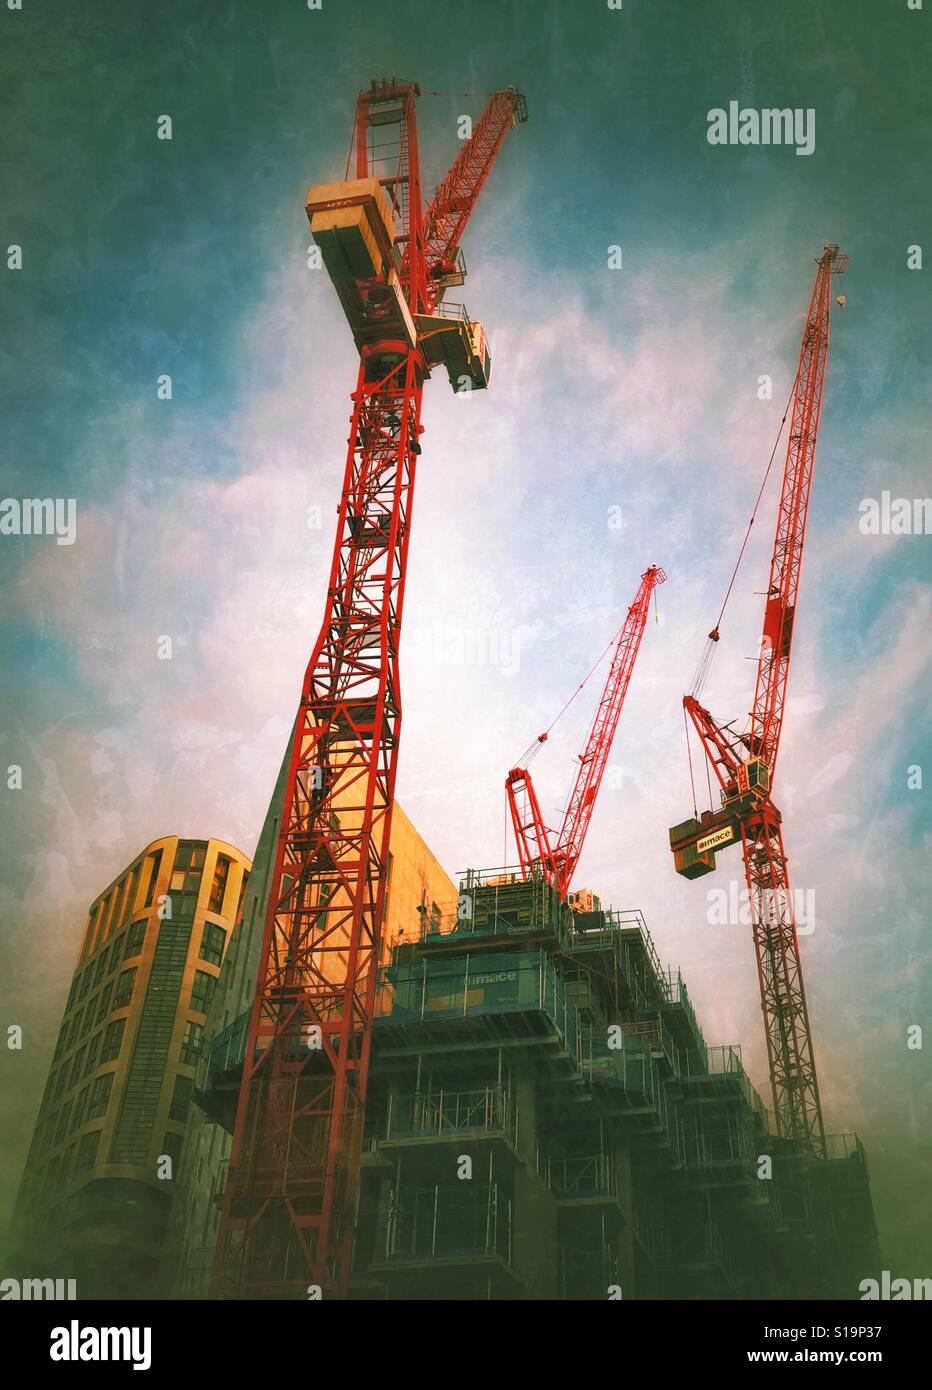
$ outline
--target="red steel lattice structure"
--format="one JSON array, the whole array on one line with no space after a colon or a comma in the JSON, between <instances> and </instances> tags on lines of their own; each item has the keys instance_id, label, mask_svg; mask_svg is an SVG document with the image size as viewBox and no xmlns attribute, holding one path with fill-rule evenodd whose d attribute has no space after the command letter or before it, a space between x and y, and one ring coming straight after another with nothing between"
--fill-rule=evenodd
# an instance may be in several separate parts
<instances>
[{"instance_id":1,"label":"red steel lattice structure","mask_svg":"<svg viewBox=\"0 0 932 1390\"><path fill-rule=\"evenodd\" d=\"M565 899L580 856L618 724L649 613L651 597L656 587L666 581L664 570L654 566L645 571L615 643L608 674L583 753L579 757L579 767L559 833L554 837L544 822L530 772L525 768L511 768L506 779L506 794L523 877L538 871ZM537 741L546 741L546 732Z\"/></svg>"},{"instance_id":2,"label":"red steel lattice structure","mask_svg":"<svg viewBox=\"0 0 932 1390\"><path fill-rule=\"evenodd\" d=\"M423 387L431 365L420 334L444 288L437 256L456 259L458 240L508 128L527 117L522 97L512 89L494 94L429 209L422 208L414 83L374 81L358 98L354 132L356 180L309 192L311 224L361 352L324 620L306 672L292 739L289 765L212 1279L212 1296L231 1298L306 1298L313 1287L324 1296L345 1296L349 1277L401 719L398 659ZM470 342L458 327L454 345Z\"/></svg>"},{"instance_id":3,"label":"red steel lattice structure","mask_svg":"<svg viewBox=\"0 0 932 1390\"><path fill-rule=\"evenodd\" d=\"M843 272L848 261L836 245L826 245L821 256L805 323L792 401L791 420L767 593L753 707L747 731L736 738L730 727L720 725L694 695L684 696L684 706L721 788L722 810L670 829L677 870L691 878L712 870L717 850L740 840L745 867L775 1114L779 1132L815 1154L825 1153L825 1137L792 892L781 828L782 816L770 797L782 731L794 624L829 341L829 318L832 276ZM714 628L709 640L717 641L720 633Z\"/></svg>"}]
</instances>

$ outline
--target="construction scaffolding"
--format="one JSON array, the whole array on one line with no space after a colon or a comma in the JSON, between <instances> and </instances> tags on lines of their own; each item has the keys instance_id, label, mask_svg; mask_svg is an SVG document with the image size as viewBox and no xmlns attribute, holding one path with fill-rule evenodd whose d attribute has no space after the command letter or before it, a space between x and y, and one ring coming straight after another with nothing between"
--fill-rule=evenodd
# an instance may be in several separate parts
<instances>
[{"instance_id":1,"label":"construction scaffolding","mask_svg":"<svg viewBox=\"0 0 932 1390\"><path fill-rule=\"evenodd\" d=\"M776 1134L773 1120L744 1069L739 1047L707 1045L680 972L664 968L639 911L574 911L541 879L502 869L462 874L458 912L444 916L422 914L400 935L379 975L350 1295L386 1299L742 1298L851 1296L856 1272L869 1266L876 1241L862 1146L854 1135L831 1136L824 1159ZM199 1103L217 1119L228 1118L247 1044L244 1022L236 1020L216 1037L199 1073Z\"/></svg>"}]
</instances>

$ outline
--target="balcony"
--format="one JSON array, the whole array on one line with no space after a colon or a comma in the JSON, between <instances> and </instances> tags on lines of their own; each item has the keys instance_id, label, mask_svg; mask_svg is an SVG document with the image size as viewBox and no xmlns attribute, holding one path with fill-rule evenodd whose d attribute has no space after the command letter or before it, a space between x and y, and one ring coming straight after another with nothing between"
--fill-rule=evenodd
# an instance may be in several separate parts
<instances>
[{"instance_id":1,"label":"balcony","mask_svg":"<svg viewBox=\"0 0 932 1390\"><path fill-rule=\"evenodd\" d=\"M756 1177L756 1164L757 1145L753 1144L751 1130L732 1116L715 1116L715 1123L705 1120L701 1111L699 1117L686 1116L681 1123L679 1151L683 1168L694 1183L714 1187L737 1186L744 1189L750 1184L756 1188L761 1186Z\"/></svg>"},{"instance_id":2,"label":"balcony","mask_svg":"<svg viewBox=\"0 0 932 1390\"><path fill-rule=\"evenodd\" d=\"M703 1058L708 1050L705 1040L698 1022L684 981L680 972L670 970L664 973L663 979L665 1000L662 1006L668 1024L684 1054L683 1065L689 1066L688 1055L691 1051L696 1058Z\"/></svg>"},{"instance_id":3,"label":"balcony","mask_svg":"<svg viewBox=\"0 0 932 1390\"><path fill-rule=\"evenodd\" d=\"M558 1158L550 1157L545 1161L543 1172L549 1187L560 1204L577 1204L596 1205L602 1203L616 1203L619 1199L617 1179L609 1154L597 1153L592 1155Z\"/></svg>"},{"instance_id":4,"label":"balcony","mask_svg":"<svg viewBox=\"0 0 932 1390\"><path fill-rule=\"evenodd\" d=\"M404 1144L408 1142L501 1137L514 1146L517 1127L516 1109L502 1087L468 1091L439 1091L402 1096L391 1094L388 1101L384 1135L378 1140L379 1144Z\"/></svg>"},{"instance_id":5,"label":"balcony","mask_svg":"<svg viewBox=\"0 0 932 1390\"><path fill-rule=\"evenodd\" d=\"M714 1285L717 1277L735 1291L737 1287L731 1263L725 1250L718 1227L711 1221L693 1228L686 1235L681 1231L661 1237L656 1248L656 1263L658 1268L669 1274L711 1276Z\"/></svg>"},{"instance_id":6,"label":"balcony","mask_svg":"<svg viewBox=\"0 0 932 1390\"><path fill-rule=\"evenodd\" d=\"M723 1045L705 1049L705 1069L690 1069L681 1078L684 1101L717 1098L724 1102L738 1102L747 1108L758 1132L766 1134L770 1128L768 1112L760 1096L751 1083L743 1067L740 1047Z\"/></svg>"},{"instance_id":7,"label":"balcony","mask_svg":"<svg viewBox=\"0 0 932 1390\"><path fill-rule=\"evenodd\" d=\"M454 1186L399 1187L393 1192L384 1248L384 1267L418 1264L445 1263L463 1264L479 1260L500 1262L510 1266L512 1229L511 1202L497 1184L478 1186L469 1182Z\"/></svg>"},{"instance_id":8,"label":"balcony","mask_svg":"<svg viewBox=\"0 0 932 1390\"><path fill-rule=\"evenodd\" d=\"M208 1298L215 1246L190 1248L186 1250L179 1280L178 1298L189 1301Z\"/></svg>"},{"instance_id":9,"label":"balcony","mask_svg":"<svg viewBox=\"0 0 932 1390\"><path fill-rule=\"evenodd\" d=\"M867 1174L867 1156L856 1132L841 1132L843 1133L826 1135L825 1142L825 1160L833 1162L848 1162L861 1165Z\"/></svg>"},{"instance_id":10,"label":"balcony","mask_svg":"<svg viewBox=\"0 0 932 1390\"><path fill-rule=\"evenodd\" d=\"M474 939L536 937L551 943L568 930L572 915L555 890L538 875L525 880L513 868L484 871L468 870L461 876L459 902L456 910L446 913L421 912L411 931L405 931L399 940L406 942L413 940L432 953L443 951L463 951Z\"/></svg>"},{"instance_id":11,"label":"balcony","mask_svg":"<svg viewBox=\"0 0 932 1390\"><path fill-rule=\"evenodd\" d=\"M510 952L496 951L437 958L408 958L381 971L376 1007L377 1045L409 1047L420 1040L420 1025L431 1025L434 1040L456 1045L474 1034L488 1040L505 1038L532 1046L544 1062L541 1042L550 1042L549 1058L563 1068L579 1065L581 1023L566 986L542 951ZM411 1032L411 1024L418 1027L417 1038Z\"/></svg>"}]
</instances>

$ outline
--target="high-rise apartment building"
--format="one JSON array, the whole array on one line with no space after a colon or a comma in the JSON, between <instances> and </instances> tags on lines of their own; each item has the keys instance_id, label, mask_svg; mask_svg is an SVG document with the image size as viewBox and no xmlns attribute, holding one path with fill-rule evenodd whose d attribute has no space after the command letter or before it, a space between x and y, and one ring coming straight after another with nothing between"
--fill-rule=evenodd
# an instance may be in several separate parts
<instances>
[{"instance_id":1,"label":"high-rise apartment building","mask_svg":"<svg viewBox=\"0 0 932 1390\"><path fill-rule=\"evenodd\" d=\"M17 1259L24 1273L76 1278L78 1298L147 1296L157 1291L161 1256L205 1024L230 937L238 920L251 862L233 846L218 840L192 840L169 836L150 843L91 905L18 1197L13 1230Z\"/></svg>"}]
</instances>

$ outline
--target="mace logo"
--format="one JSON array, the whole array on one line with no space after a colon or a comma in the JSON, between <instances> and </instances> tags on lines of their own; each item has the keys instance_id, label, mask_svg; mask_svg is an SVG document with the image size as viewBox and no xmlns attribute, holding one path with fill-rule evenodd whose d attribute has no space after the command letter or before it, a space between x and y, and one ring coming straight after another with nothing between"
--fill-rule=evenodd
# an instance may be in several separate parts
<instances>
[{"instance_id":1,"label":"mace logo","mask_svg":"<svg viewBox=\"0 0 932 1390\"><path fill-rule=\"evenodd\" d=\"M51 1334L50 1359L63 1362L82 1361L132 1361L134 1370L148 1370L151 1365L151 1327L82 1327L75 1318L68 1326L53 1327Z\"/></svg>"},{"instance_id":2,"label":"mace logo","mask_svg":"<svg viewBox=\"0 0 932 1390\"><path fill-rule=\"evenodd\" d=\"M707 140L710 145L795 145L797 155L811 156L815 148L815 108L761 108L739 108L737 100L731 100L727 112L722 108L712 108L707 115L708 126Z\"/></svg>"}]
</instances>

